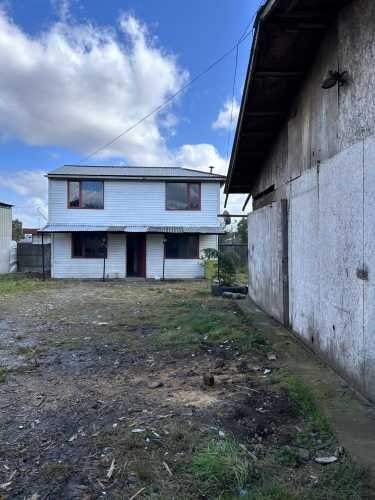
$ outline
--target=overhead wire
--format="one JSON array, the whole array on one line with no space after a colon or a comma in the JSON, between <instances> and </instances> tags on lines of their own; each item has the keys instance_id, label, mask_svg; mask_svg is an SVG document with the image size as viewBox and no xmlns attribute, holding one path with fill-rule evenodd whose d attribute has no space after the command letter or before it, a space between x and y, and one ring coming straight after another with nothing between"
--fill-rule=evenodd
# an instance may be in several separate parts
<instances>
[{"instance_id":1,"label":"overhead wire","mask_svg":"<svg viewBox=\"0 0 375 500\"><path fill-rule=\"evenodd\" d=\"M191 79L173 94L160 104L119 134L109 141L96 149L89 154L83 157L82 161L86 161L96 155L116 142L122 137L133 130L153 115L159 112L178 96L197 81L208 73L216 66L220 63L235 50L237 55L236 59L238 59L238 48L250 35L252 31L247 31L251 25L251 22L246 28L239 40L231 48L210 64L203 70Z\"/></svg>"}]
</instances>

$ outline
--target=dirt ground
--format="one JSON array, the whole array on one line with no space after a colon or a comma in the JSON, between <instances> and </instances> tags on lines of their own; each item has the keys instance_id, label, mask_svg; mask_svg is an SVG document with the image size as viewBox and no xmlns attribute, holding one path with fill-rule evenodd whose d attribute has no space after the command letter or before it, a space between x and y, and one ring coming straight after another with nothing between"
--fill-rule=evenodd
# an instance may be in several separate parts
<instances>
[{"instance_id":1,"label":"dirt ground","mask_svg":"<svg viewBox=\"0 0 375 500\"><path fill-rule=\"evenodd\" d=\"M20 280L17 284L10 280L0 283L0 497L6 499L163 499L316 499L336 500L371 498L365 491L365 472L355 465L335 437L306 387L278 365L278 354L268 340L252 328L234 302L210 296L206 282L176 283L147 283ZM316 463L329 458L330 464Z\"/></svg>"}]
</instances>

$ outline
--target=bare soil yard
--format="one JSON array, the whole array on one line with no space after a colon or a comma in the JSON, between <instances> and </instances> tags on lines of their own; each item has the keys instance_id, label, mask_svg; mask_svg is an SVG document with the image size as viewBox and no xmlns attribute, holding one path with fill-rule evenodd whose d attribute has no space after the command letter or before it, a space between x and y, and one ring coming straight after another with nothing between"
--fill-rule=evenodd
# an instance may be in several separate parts
<instances>
[{"instance_id":1,"label":"bare soil yard","mask_svg":"<svg viewBox=\"0 0 375 500\"><path fill-rule=\"evenodd\" d=\"M49 281L3 278L0 283L0 498L9 499L172 499L236 499L255 500L278 499L337 500L369 498L364 489L365 473L353 464L332 433L328 423L317 408L308 389L278 364L278 354L260 332L251 326L233 302L211 297L206 283L152 283ZM322 465L314 459L333 457L334 463Z\"/></svg>"}]
</instances>

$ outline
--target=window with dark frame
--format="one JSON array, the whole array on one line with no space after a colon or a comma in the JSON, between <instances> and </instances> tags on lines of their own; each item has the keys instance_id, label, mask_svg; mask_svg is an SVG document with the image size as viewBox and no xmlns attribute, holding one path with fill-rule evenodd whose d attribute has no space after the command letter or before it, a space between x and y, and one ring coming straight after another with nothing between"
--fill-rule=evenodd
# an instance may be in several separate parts
<instances>
[{"instance_id":1,"label":"window with dark frame","mask_svg":"<svg viewBox=\"0 0 375 500\"><path fill-rule=\"evenodd\" d=\"M72 258L107 258L107 234L102 232L91 233L87 232L88 233L83 232L83 233L78 232L76 233L72 233Z\"/></svg>"},{"instance_id":2,"label":"window with dark frame","mask_svg":"<svg viewBox=\"0 0 375 500\"><path fill-rule=\"evenodd\" d=\"M97 209L104 209L104 182L100 180L68 180L68 208Z\"/></svg>"},{"instance_id":3,"label":"window with dark frame","mask_svg":"<svg viewBox=\"0 0 375 500\"><path fill-rule=\"evenodd\" d=\"M189 235L174 234L170 234L165 236L165 259L199 259L199 235L195 234Z\"/></svg>"},{"instance_id":4,"label":"window with dark frame","mask_svg":"<svg viewBox=\"0 0 375 500\"><path fill-rule=\"evenodd\" d=\"M201 206L201 183L174 182L166 182L166 210L200 210Z\"/></svg>"}]
</instances>

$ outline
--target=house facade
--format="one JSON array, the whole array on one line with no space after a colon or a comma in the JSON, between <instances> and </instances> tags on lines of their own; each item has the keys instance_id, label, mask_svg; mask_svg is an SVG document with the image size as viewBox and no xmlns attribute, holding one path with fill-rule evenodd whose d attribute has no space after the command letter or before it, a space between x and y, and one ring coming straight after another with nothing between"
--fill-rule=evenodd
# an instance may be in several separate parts
<instances>
[{"instance_id":1,"label":"house facade","mask_svg":"<svg viewBox=\"0 0 375 500\"><path fill-rule=\"evenodd\" d=\"M249 295L261 308L293 330L312 348L319 353L366 396L375 400L375 258L374 245L375 223L375 3L371 0L268 0L258 14L247 79L225 192L251 194L253 201L253 212L249 214Z\"/></svg>"},{"instance_id":2,"label":"house facade","mask_svg":"<svg viewBox=\"0 0 375 500\"><path fill-rule=\"evenodd\" d=\"M103 167L64 166L48 173L49 220L42 232L51 236L51 274L53 278L116 278L180 279L204 277L200 258L205 248L217 248L217 239L220 232L218 215L220 207L220 186L226 178L218 175L181 168Z\"/></svg>"},{"instance_id":3,"label":"house facade","mask_svg":"<svg viewBox=\"0 0 375 500\"><path fill-rule=\"evenodd\" d=\"M11 269L12 239L12 206L6 203L0 202L0 274L9 273Z\"/></svg>"}]
</instances>

